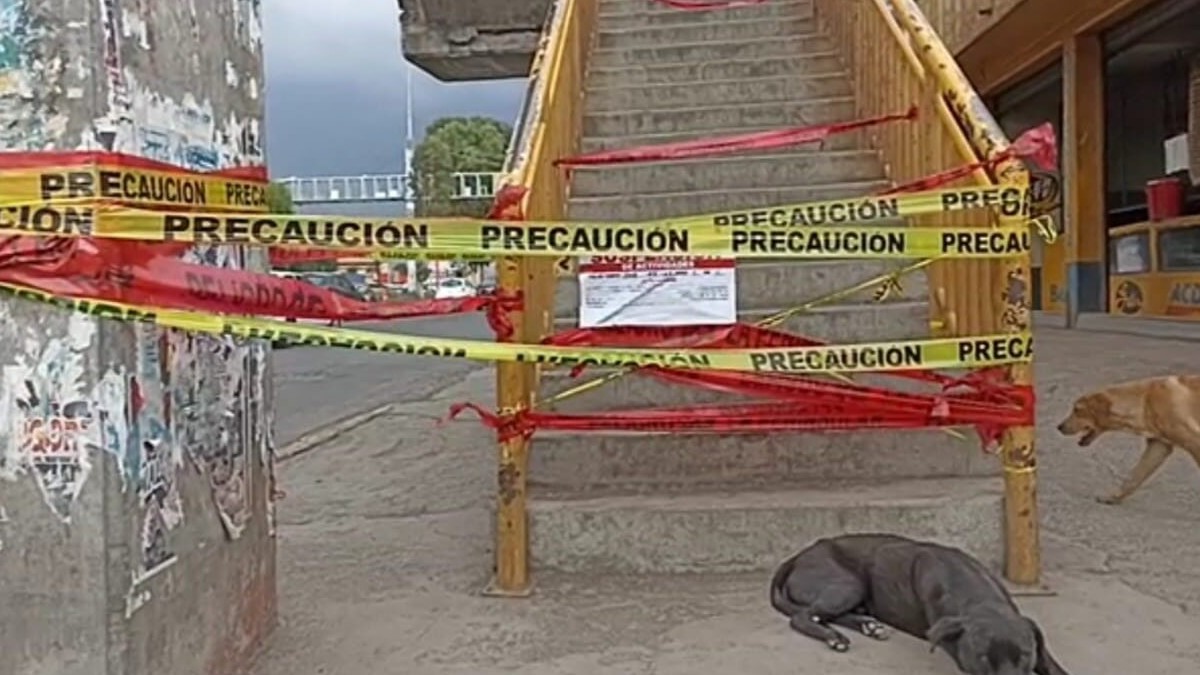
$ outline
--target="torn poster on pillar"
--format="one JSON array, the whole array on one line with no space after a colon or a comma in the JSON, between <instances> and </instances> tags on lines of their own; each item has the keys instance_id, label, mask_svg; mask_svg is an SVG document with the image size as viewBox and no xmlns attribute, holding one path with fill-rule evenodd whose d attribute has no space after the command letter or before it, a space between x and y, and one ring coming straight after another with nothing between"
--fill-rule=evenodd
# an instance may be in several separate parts
<instances>
[{"instance_id":1,"label":"torn poster on pillar","mask_svg":"<svg viewBox=\"0 0 1200 675\"><path fill-rule=\"evenodd\" d=\"M133 422L133 441L130 445L130 462L137 462L138 494L142 509L142 522L140 542L140 575L144 578L151 576L175 560L176 555L169 536L183 521L182 501L179 489L179 471L183 463L181 454L170 433L165 402L164 374L166 370L165 333L152 325L139 324L134 326L136 350L136 374L130 378L129 393L130 418Z\"/></svg>"},{"instance_id":2,"label":"torn poster on pillar","mask_svg":"<svg viewBox=\"0 0 1200 675\"><path fill-rule=\"evenodd\" d=\"M95 451L110 453L119 462L128 437L128 423L121 395L124 390L122 371L110 369L98 378L89 375L88 357L97 331L96 321L88 317L72 313L60 334L43 335L30 326L12 364L4 367L0 400L0 434L7 434L0 462L0 476L13 479L23 474L31 474L51 511L64 522L69 522L72 506L79 496L93 468Z\"/></svg>"},{"instance_id":3,"label":"torn poster on pillar","mask_svg":"<svg viewBox=\"0 0 1200 675\"><path fill-rule=\"evenodd\" d=\"M249 517L249 508L246 459L245 414L242 397L247 349L228 337L211 337L172 330L167 333L171 377L170 394L173 427L177 442L189 459L209 480L215 505L230 539L238 539Z\"/></svg>"},{"instance_id":4,"label":"torn poster on pillar","mask_svg":"<svg viewBox=\"0 0 1200 675\"><path fill-rule=\"evenodd\" d=\"M267 393L269 368L269 351L265 341L256 341L249 346L249 359L247 364L253 384L249 401L248 425L266 480L266 512L268 536L275 536L276 513L275 509L278 492L276 487L274 425L274 411Z\"/></svg>"}]
</instances>

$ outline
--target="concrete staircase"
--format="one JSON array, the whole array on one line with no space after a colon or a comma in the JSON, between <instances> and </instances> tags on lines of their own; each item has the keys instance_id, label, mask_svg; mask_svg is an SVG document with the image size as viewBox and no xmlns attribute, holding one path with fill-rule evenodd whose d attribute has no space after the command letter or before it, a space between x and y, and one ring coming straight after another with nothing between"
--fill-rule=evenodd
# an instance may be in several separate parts
<instances>
[{"instance_id":1,"label":"concrete staircase","mask_svg":"<svg viewBox=\"0 0 1200 675\"><path fill-rule=\"evenodd\" d=\"M1001 560L1002 496L995 461L982 456L973 439L964 443L938 431L819 434L715 435L613 433L580 435L541 433L535 436L531 470L533 555L537 565L575 571L642 572L765 570L813 538L848 531L887 530L963 546L995 565ZM683 12L642 0L600 0L599 28L587 81L583 149L590 151L852 119L857 117L848 74L840 62L836 44L821 32L809 0L777 1L729 11ZM575 171L569 211L573 219L633 221L747 207L862 195L888 187L882 160L856 133L826 143L755 154ZM737 297L742 320L748 322L882 274L897 265L876 261L827 261L808 263L772 261L738 263ZM929 334L928 296L924 276L909 276L899 297L878 305L866 294L788 321L784 330L841 343L925 337ZM588 412L734 400L729 396L665 384L633 374L559 405L558 410ZM559 282L555 324L561 330L577 324L578 281L566 277ZM575 385L563 372L544 374L544 395Z\"/></svg>"}]
</instances>

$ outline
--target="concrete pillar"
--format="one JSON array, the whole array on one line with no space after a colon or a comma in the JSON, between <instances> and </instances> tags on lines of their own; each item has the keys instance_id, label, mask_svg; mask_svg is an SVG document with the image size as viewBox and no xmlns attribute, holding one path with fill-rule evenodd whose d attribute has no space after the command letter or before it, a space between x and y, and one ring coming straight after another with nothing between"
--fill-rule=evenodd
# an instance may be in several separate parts
<instances>
[{"instance_id":1,"label":"concrete pillar","mask_svg":"<svg viewBox=\"0 0 1200 675\"><path fill-rule=\"evenodd\" d=\"M229 675L249 660L275 624L275 549L270 503L272 398L267 347L88 318L19 300L0 305L0 654L0 673L31 675ZM0 0L0 150L112 149L200 169L261 163L262 74L259 0L164 2L149 0ZM199 250L187 254L193 262L233 266L264 264L262 252ZM73 417L68 433L38 437L35 429Z\"/></svg>"}]
</instances>

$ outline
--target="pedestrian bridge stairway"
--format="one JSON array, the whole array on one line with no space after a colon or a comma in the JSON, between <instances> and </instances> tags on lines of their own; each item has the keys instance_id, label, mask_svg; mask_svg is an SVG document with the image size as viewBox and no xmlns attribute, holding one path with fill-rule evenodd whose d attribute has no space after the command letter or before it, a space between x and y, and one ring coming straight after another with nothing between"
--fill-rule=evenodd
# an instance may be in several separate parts
<instances>
[{"instance_id":1,"label":"pedestrian bridge stairway","mask_svg":"<svg viewBox=\"0 0 1200 675\"><path fill-rule=\"evenodd\" d=\"M567 178L547 178L553 158L529 152L525 176L541 171L544 186L562 180L565 214L570 220L633 221L867 195L971 160L970 136L950 130L955 109L939 96L899 15L908 0L773 0L711 11L694 11L655 0L568 0L560 3L538 77L554 73L555 31L576 20L577 82L560 73L535 114L548 134L575 135L557 147L585 153L781 128L835 123L921 108L919 117L798 146L699 158L574 169ZM968 431L957 437L939 430L708 434L542 431L533 436L528 470L530 554L533 568L613 572L728 572L766 569L814 537L849 531L890 530L962 545L998 567L1003 559L1004 507L1000 465ZM979 263L956 262L904 277L900 288L878 303L870 288L789 318L778 329L833 343L858 343L989 332L991 281ZM772 259L737 262L738 319L746 324L882 275L909 262L849 260L806 262ZM672 384L634 373L555 404L555 411L588 413L745 400L727 394ZM559 274L548 333L577 326L580 288L574 273ZM541 371L538 400L605 373L591 370L579 378L555 368ZM953 286L959 279L978 284L972 296L956 306ZM555 216L537 213L546 189L532 179L532 218Z\"/></svg>"}]
</instances>

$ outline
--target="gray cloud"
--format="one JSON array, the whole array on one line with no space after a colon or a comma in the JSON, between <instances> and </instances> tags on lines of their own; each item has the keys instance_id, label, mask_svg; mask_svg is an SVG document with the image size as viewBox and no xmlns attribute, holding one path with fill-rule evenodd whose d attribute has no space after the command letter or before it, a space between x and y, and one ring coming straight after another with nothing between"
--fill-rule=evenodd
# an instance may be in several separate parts
<instances>
[{"instance_id":1,"label":"gray cloud","mask_svg":"<svg viewBox=\"0 0 1200 675\"><path fill-rule=\"evenodd\" d=\"M402 57L396 0L377 0L333 3L326 0L263 0L266 83L266 149L271 172L275 177L397 172L402 168L405 125L405 69L409 67ZM426 125L439 118L452 115L484 115L512 122L525 89L525 79L472 83L442 83L414 68L413 114L418 139Z\"/></svg>"}]
</instances>

